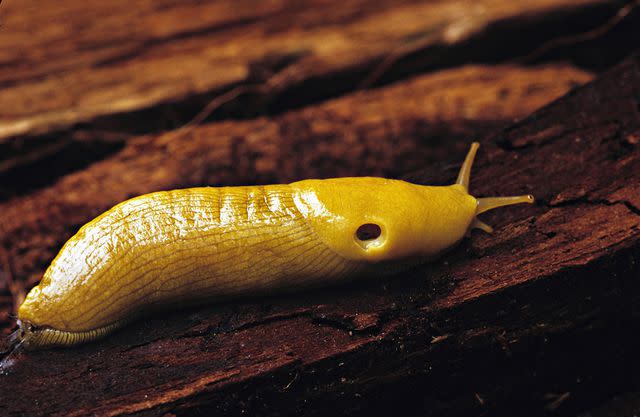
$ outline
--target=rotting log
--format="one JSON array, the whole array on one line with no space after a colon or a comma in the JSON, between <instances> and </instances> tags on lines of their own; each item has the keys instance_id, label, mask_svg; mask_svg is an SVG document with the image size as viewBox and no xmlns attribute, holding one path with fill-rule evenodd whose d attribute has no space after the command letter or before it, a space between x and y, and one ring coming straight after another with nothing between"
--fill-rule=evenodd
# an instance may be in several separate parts
<instances>
[{"instance_id":1,"label":"rotting log","mask_svg":"<svg viewBox=\"0 0 640 417\"><path fill-rule=\"evenodd\" d=\"M544 67L522 68L507 66L472 66L433 73L375 90L362 92L273 118L247 121L231 121L201 126L189 131L139 137L130 141L121 151L85 169L69 175L45 189L0 203L0 249L4 252L0 262L0 271L10 273L19 293L39 280L44 269L64 243L80 226L117 203L133 196L154 191L193 186L279 183L314 177L372 175L393 177L424 166L430 161L451 160L464 152L470 137L477 137L526 115L590 79L590 74L569 66L553 65Z\"/></svg>"},{"instance_id":2,"label":"rotting log","mask_svg":"<svg viewBox=\"0 0 640 417\"><path fill-rule=\"evenodd\" d=\"M578 14L586 8L607 5L613 13L618 3L604 0L547 0L517 4L503 0L483 0L470 8L466 2L425 2L409 1L399 7L394 1L331 0L300 2L263 1L179 2L113 1L63 2L48 0L7 4L3 9L3 36L1 40L0 106L3 110L0 126L1 141L20 135L54 131L58 128L87 122L108 114L127 113L211 91L223 91L235 85L250 82L255 73L288 70L290 75L278 89L310 79L328 77L338 71L356 75L355 67L384 57L413 40L425 38L422 48L463 43L497 22L518 24L548 15ZM332 28L340 24L339 34Z\"/></svg>"},{"instance_id":3,"label":"rotting log","mask_svg":"<svg viewBox=\"0 0 640 417\"><path fill-rule=\"evenodd\" d=\"M621 4L618 0L547 0L515 3L503 0L477 0L471 8L467 1L407 2L347 0L320 0L301 2L226 0L213 2L175 1L83 1L29 0L5 3L0 11L2 22L0 48L0 176L10 173L14 182L40 162L53 166L48 176L61 175L115 151L131 136L174 128L189 120L212 98L241 85L262 86L255 94L243 94L219 111L215 117L259 115L299 107L380 81L387 82L421 71L455 67L468 62L496 63L526 55L551 40L596 28L615 15ZM612 42L598 49L604 53L628 49L623 42ZM574 50L555 59L570 60ZM61 158L78 160L59 164Z\"/></svg>"},{"instance_id":4,"label":"rotting log","mask_svg":"<svg viewBox=\"0 0 640 417\"><path fill-rule=\"evenodd\" d=\"M640 59L637 54L593 82L484 141L474 173L471 190L479 196L531 192L538 196L538 205L505 210L485 217L496 229L495 235L475 235L440 261L386 281L360 283L324 291L193 310L140 321L101 342L73 349L17 354L7 376L0 377L0 411L6 415L160 415L167 413L184 416L218 413L236 415L325 415L338 408L344 415L459 415L491 412L537 414L545 410L568 414L619 389L622 382L636 381L640 364L637 340L640 256ZM443 183L453 180L456 167L436 165L410 177L418 182ZM63 396L51 386L65 387Z\"/></svg>"},{"instance_id":5,"label":"rotting log","mask_svg":"<svg viewBox=\"0 0 640 417\"><path fill-rule=\"evenodd\" d=\"M458 67L420 76L406 85L340 99L328 106L312 107L308 110L295 112L266 121L222 124L212 130L194 130L201 139L194 145L187 145L195 151L199 146L204 149L199 159L201 166L231 166L223 175L209 173L195 183L256 182L279 181L301 177L336 175L379 174L395 175L418 166L418 158L425 158L422 163L449 155L458 138L482 136L499 127L506 125L564 94L567 90L591 79L591 73L564 64L550 64L538 67L496 66ZM96 144L83 139L54 154L53 161L36 157L27 165L0 175L0 201L26 194L54 183L60 177L88 166L93 159L103 160L123 154L121 145L110 143L96 149ZM287 162L283 160L296 152L298 146L305 152L318 151L312 165ZM260 138L245 138L248 132L275 130L262 144L255 144ZM177 148L188 141L190 135L169 133L171 140ZM199 170L189 159L181 162L183 172ZM5 162L18 166L26 162L22 156L8 158ZM136 188L150 190L143 176L129 181L141 182ZM332 150L318 142L325 139L336 142ZM189 178L199 175L196 171L183 179L182 184L189 184ZM142 145L136 151L124 150L130 154L147 152ZM371 145L379 142L386 143L376 152ZM139 137L133 137L131 147L140 142ZM399 150L387 152L391 144ZM119 184L120 189L127 190L129 185ZM50 145L55 148L61 143L54 141ZM337 140L344 137L349 139L344 142ZM212 140L217 141L212 150ZM289 149L289 154L279 149ZM371 135L371 139L359 138ZM411 153L401 151L411 149Z\"/></svg>"}]
</instances>

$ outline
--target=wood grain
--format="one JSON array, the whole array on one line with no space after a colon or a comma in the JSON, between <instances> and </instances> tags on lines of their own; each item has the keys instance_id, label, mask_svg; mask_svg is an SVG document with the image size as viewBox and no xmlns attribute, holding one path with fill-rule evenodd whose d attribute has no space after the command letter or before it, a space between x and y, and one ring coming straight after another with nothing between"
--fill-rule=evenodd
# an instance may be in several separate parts
<instances>
[{"instance_id":1,"label":"wood grain","mask_svg":"<svg viewBox=\"0 0 640 417\"><path fill-rule=\"evenodd\" d=\"M0 390L13 392L12 400L1 404L6 415L33 414L33 398L46 402L48 415L157 415L169 412L179 415L202 413L285 415L322 415L337 406L347 414L384 415L392 410L419 409L423 415L449 415L496 410L512 414L511 404L534 413L548 407L572 411L576 401L593 401L594 383L602 396L616 384L602 388L603 368L632 372L640 365L627 354L637 346L625 333L617 333L618 345L609 340L625 322L634 321L639 289L637 281L640 249L640 155L637 138L640 120L637 97L640 92L640 57L636 56L599 79L493 136L485 145L475 169L471 189L481 195L533 191L539 199L538 206L516 208L486 217L497 229L494 235L476 235L440 262L379 284L363 284L300 296L201 309L140 322L102 342L76 349L17 355L8 375L0 379ZM455 177L455 167L435 166L412 177L420 181L439 182ZM576 368L577 378L572 369L595 352L606 353L606 361ZM65 396L53 396L49 386L65 383ZM384 391L401 403L384 402Z\"/></svg>"},{"instance_id":2,"label":"wood grain","mask_svg":"<svg viewBox=\"0 0 640 417\"><path fill-rule=\"evenodd\" d=\"M490 213L483 219L497 228L493 235L476 234L435 264L389 279L278 298L256 299L170 313L139 321L103 341L74 349L14 354L0 378L0 415L196 416L203 415L327 416L336 414L378 416L565 415L617 415L635 412L640 372L638 353L640 250L640 56L637 52L617 67L598 75L637 48L640 3L615 0L458 1L324 0L99 1L5 0L0 6L0 333L10 332L15 308L65 241L86 221L127 197L156 190L202 185L264 184L305 178L353 175L403 176L416 182L442 184L452 182L470 140L483 141L470 190L480 196L534 192L538 205ZM215 98L239 85L248 87L192 130L175 131Z\"/></svg>"},{"instance_id":3,"label":"wood grain","mask_svg":"<svg viewBox=\"0 0 640 417\"><path fill-rule=\"evenodd\" d=\"M447 158L457 166L469 139L523 116L591 78L590 74L565 66L553 66L528 69L507 66L491 67L476 66L430 74L396 85L369 92L359 93L275 118L238 122L232 121L201 126L185 135L173 134L146 136L131 140L122 151L82 171L67 176L44 190L0 204L0 242L9 257L9 267L16 279L34 284L60 247L80 226L117 203L131 197L154 191L203 185L225 185L279 183L314 177L371 175L394 176L424 166L425 162Z\"/></svg>"},{"instance_id":4,"label":"wood grain","mask_svg":"<svg viewBox=\"0 0 640 417\"><path fill-rule=\"evenodd\" d=\"M115 152L132 136L175 128L189 121L213 99L242 85L243 91L208 117L212 120L280 113L352 91L404 78L409 74L448 68L471 62L492 63L523 56L556 39L597 27L616 14L618 5L616 0L547 0L515 3L502 0L483 0L470 7L466 1L429 1L377 2L321 0L300 3L292 1L240 2L224 0L201 2L105 2L11 1L3 3L0 52L0 200L47 185L30 172L42 166L51 166L47 176L55 179ZM629 47L601 45L594 50L571 50L560 59L579 60L588 68L603 54L619 56Z\"/></svg>"},{"instance_id":5,"label":"wood grain","mask_svg":"<svg viewBox=\"0 0 640 417\"><path fill-rule=\"evenodd\" d=\"M3 10L3 36L0 40L0 109L0 142L15 136L50 132L109 115L134 111L208 92L225 90L235 85L254 81L256 70L289 73L275 89L285 89L310 79L321 78L373 62L416 39L429 38L422 46L449 45L464 42L494 23L516 18L522 20L554 12L607 3L601 0L549 0L517 3L501 0L482 0L471 7L464 1L423 2L407 1L400 5L390 1L378 2L322 0L299 3L294 1L235 1L201 2L161 1L64 2L48 1L7 1ZM278 62L282 68L269 68L268 64Z\"/></svg>"}]
</instances>

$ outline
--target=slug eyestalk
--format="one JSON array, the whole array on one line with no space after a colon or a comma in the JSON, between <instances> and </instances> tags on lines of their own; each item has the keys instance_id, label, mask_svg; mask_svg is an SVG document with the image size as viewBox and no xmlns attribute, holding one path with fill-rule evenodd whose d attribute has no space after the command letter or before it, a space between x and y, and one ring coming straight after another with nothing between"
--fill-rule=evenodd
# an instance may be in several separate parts
<instances>
[{"instance_id":1,"label":"slug eyestalk","mask_svg":"<svg viewBox=\"0 0 640 417\"><path fill-rule=\"evenodd\" d=\"M476 216L493 209L501 207L524 203L533 204L535 201L534 195L528 194L527 195L496 197L489 197L477 198L477 205ZM478 142L473 142L460 170L455 184L461 185L467 193L469 191L470 175L477 151L480 146ZM475 216L471 224L471 228L476 228L489 233L493 233L493 228L476 217Z\"/></svg>"}]
</instances>

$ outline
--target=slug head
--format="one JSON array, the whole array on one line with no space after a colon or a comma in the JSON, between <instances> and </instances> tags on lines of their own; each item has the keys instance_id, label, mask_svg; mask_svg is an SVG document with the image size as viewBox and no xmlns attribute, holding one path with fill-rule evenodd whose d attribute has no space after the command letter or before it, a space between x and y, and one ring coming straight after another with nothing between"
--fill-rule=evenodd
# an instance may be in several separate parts
<instances>
[{"instance_id":1,"label":"slug head","mask_svg":"<svg viewBox=\"0 0 640 417\"><path fill-rule=\"evenodd\" d=\"M417 256L434 256L453 245L464 236L474 217L477 204L476 199L469 195L459 186L437 187L421 186L402 181L365 177L361 178L339 178L328 180L308 180L292 184L297 188L296 205L305 216L320 240L339 255L348 259L375 262L395 260Z\"/></svg>"},{"instance_id":2,"label":"slug head","mask_svg":"<svg viewBox=\"0 0 640 417\"><path fill-rule=\"evenodd\" d=\"M435 257L457 243L474 227L491 233L491 227L476 219L476 215L497 207L525 202L533 203L533 196L475 198L468 193L470 170L479 144L473 143L455 184L448 186L423 186L402 181L371 177L339 178L324 180L306 180L290 184L294 189L294 200L298 209L306 218L320 240L337 254L348 259L369 262L384 262L416 257Z\"/></svg>"}]
</instances>

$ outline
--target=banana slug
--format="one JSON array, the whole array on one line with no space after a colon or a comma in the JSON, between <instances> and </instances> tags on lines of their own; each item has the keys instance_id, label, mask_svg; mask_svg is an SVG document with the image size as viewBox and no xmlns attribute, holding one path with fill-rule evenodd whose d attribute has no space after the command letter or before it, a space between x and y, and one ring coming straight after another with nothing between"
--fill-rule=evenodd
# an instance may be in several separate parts
<instances>
[{"instance_id":1,"label":"banana slug","mask_svg":"<svg viewBox=\"0 0 640 417\"><path fill-rule=\"evenodd\" d=\"M44 274L40 283L30 291L18 311L18 329L14 338L27 349L74 345L103 337L139 315L176 305L210 302L246 294L266 294L316 285L324 285L364 274L370 275L433 258L460 241L471 228L478 228L491 233L491 228L475 217L479 214L500 206L534 202L531 195L511 197L475 198L468 193L470 170L479 145L473 142L454 185L447 186L422 186L398 180L370 177L305 180L284 185L194 188L150 193L122 202L83 226L63 247Z\"/></svg>"}]
</instances>

